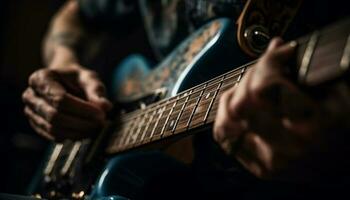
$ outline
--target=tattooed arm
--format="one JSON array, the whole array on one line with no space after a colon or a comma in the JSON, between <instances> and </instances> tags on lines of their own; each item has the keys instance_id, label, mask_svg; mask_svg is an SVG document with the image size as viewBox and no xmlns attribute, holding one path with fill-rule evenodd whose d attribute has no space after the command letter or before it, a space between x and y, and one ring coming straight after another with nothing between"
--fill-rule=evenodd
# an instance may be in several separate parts
<instances>
[{"instance_id":1,"label":"tattooed arm","mask_svg":"<svg viewBox=\"0 0 350 200\"><path fill-rule=\"evenodd\" d=\"M54 17L47 35L44 41L43 54L46 68L40 69L34 72L29 79L29 85L22 97L25 104L24 112L28 118L31 125L36 132L45 137L50 139L61 140L67 138L76 139L88 136L97 131L104 124L106 113L111 107L111 103L106 99L104 92L104 86L97 76L95 72L87 69L80 65L80 57L92 58L94 50L99 39L88 32L79 15L79 9L77 1L71 0L66 3L62 8Z\"/></svg>"}]
</instances>

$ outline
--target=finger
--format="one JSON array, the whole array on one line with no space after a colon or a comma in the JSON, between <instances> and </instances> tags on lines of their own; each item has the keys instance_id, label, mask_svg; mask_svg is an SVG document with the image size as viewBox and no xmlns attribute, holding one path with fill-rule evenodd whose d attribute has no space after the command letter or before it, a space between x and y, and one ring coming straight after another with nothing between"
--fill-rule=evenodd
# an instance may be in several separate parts
<instances>
[{"instance_id":1,"label":"finger","mask_svg":"<svg viewBox=\"0 0 350 200\"><path fill-rule=\"evenodd\" d=\"M220 142L224 141L226 138L225 134L229 131L227 127L227 126L231 124L230 121L230 117L227 111L227 106L233 95L235 88L233 87L226 91L221 95L219 102L219 105L217 113L216 118L214 121L213 132L213 134L215 141Z\"/></svg>"},{"instance_id":2,"label":"finger","mask_svg":"<svg viewBox=\"0 0 350 200\"><path fill-rule=\"evenodd\" d=\"M270 59L271 65L267 65L266 67L270 67L274 66L277 67L281 67L281 64L286 64L292 57L294 55L297 44L295 41L290 42L285 44L280 40L282 39L277 38L272 40L268 49L262 57L263 58Z\"/></svg>"},{"instance_id":3,"label":"finger","mask_svg":"<svg viewBox=\"0 0 350 200\"><path fill-rule=\"evenodd\" d=\"M285 86L281 91L281 104L280 108L283 113L284 117L287 118L292 121L296 122L313 120L317 115L317 103L315 102L309 97L293 85L285 85Z\"/></svg>"},{"instance_id":4,"label":"finger","mask_svg":"<svg viewBox=\"0 0 350 200\"><path fill-rule=\"evenodd\" d=\"M30 109L26 108L25 111L36 123L42 125L43 129L49 132L53 129L61 129L59 128L71 129L79 133L85 134L85 137L87 137L98 130L102 125L102 121L91 119L79 118L75 116L72 116L62 111L58 111L42 99L35 96L34 92L30 87L24 92L23 97L24 101L25 101Z\"/></svg>"},{"instance_id":5,"label":"finger","mask_svg":"<svg viewBox=\"0 0 350 200\"><path fill-rule=\"evenodd\" d=\"M274 162L273 155L274 157L273 151L270 146L263 139L263 138L253 132L247 132L244 136L241 147L237 152L236 155L237 160L247 169L258 177L262 178L266 178L271 175L274 170Z\"/></svg>"},{"instance_id":6,"label":"finger","mask_svg":"<svg viewBox=\"0 0 350 200\"><path fill-rule=\"evenodd\" d=\"M233 86L231 89L227 91L221 96L217 115L214 124L214 128L213 135L214 139L218 142L226 153L232 153L232 146L243 131L243 128L241 123L238 119L234 120L230 117L230 115L228 111L228 105L234 93L235 88Z\"/></svg>"},{"instance_id":7,"label":"finger","mask_svg":"<svg viewBox=\"0 0 350 200\"><path fill-rule=\"evenodd\" d=\"M66 92L66 91L62 85L58 82L58 77L53 72L46 69L42 69L35 72L30 76L29 81L29 86L38 94L43 97L50 102L54 101L54 97L55 98L59 96L63 96Z\"/></svg>"},{"instance_id":8,"label":"finger","mask_svg":"<svg viewBox=\"0 0 350 200\"><path fill-rule=\"evenodd\" d=\"M33 111L40 115L48 121L52 121L54 116L59 112L63 112L78 117L76 118L81 118L94 120L101 121L105 118L104 113L99 109L89 103L69 94L65 93L61 96L57 96L53 95L50 98L51 101L50 104L44 99L36 95L32 88L28 88L22 95L23 101L31 107Z\"/></svg>"},{"instance_id":9,"label":"finger","mask_svg":"<svg viewBox=\"0 0 350 200\"><path fill-rule=\"evenodd\" d=\"M282 38L278 37L274 37L276 38L273 38L270 42L266 51L267 52L268 52L272 51L283 44L283 42Z\"/></svg>"},{"instance_id":10,"label":"finger","mask_svg":"<svg viewBox=\"0 0 350 200\"><path fill-rule=\"evenodd\" d=\"M35 124L35 126L41 129L47 133L51 131L52 129L52 127L50 123L49 123L44 119L40 116L38 115L32 110L28 107L27 106L24 108L24 112L27 117Z\"/></svg>"},{"instance_id":11,"label":"finger","mask_svg":"<svg viewBox=\"0 0 350 200\"><path fill-rule=\"evenodd\" d=\"M26 109L27 113L28 113L36 119L37 124L43 124L47 128L43 128L50 133L51 126L57 129L62 127L64 128L71 129L78 132L83 133L87 133L96 131L102 124L102 121L89 119L81 118L64 113L63 111L59 112L42 99L38 98L34 93L34 92L30 87L23 93L23 98L26 103L31 110L30 111ZM31 113L33 110L33 114ZM40 119L38 118L40 115ZM35 116L38 115L38 117Z\"/></svg>"},{"instance_id":12,"label":"finger","mask_svg":"<svg viewBox=\"0 0 350 200\"><path fill-rule=\"evenodd\" d=\"M94 105L84 100L66 92L62 85L58 82L58 78L54 72L46 70L39 70L31 76L29 80L29 84L36 94L43 98L52 106L58 110L62 110L77 116L90 119L101 119L105 118L105 113L101 109Z\"/></svg>"},{"instance_id":13,"label":"finger","mask_svg":"<svg viewBox=\"0 0 350 200\"><path fill-rule=\"evenodd\" d=\"M25 115L27 115L29 119L29 123L32 128L33 128L35 132L47 139L51 140L55 140L53 139L55 138L46 131L39 125L36 124L28 114Z\"/></svg>"},{"instance_id":14,"label":"finger","mask_svg":"<svg viewBox=\"0 0 350 200\"><path fill-rule=\"evenodd\" d=\"M31 119L29 122L31 127L35 130L34 131L43 137L49 140L54 141L54 137L49 134L41 128L37 126L36 125Z\"/></svg>"},{"instance_id":15,"label":"finger","mask_svg":"<svg viewBox=\"0 0 350 200\"><path fill-rule=\"evenodd\" d=\"M248 90L252 76L254 72L254 68L248 70L242 79L242 80L238 85L234 95L232 97L228 104L227 109L228 112L232 120L242 120L246 118L249 114L251 111L253 105L251 103Z\"/></svg>"},{"instance_id":16,"label":"finger","mask_svg":"<svg viewBox=\"0 0 350 200\"><path fill-rule=\"evenodd\" d=\"M22 98L24 103L36 114L40 116L46 120L47 121L51 121L57 112L57 110L46 102L44 99L38 97L35 93L32 88L27 88L25 92L23 93Z\"/></svg>"},{"instance_id":17,"label":"finger","mask_svg":"<svg viewBox=\"0 0 350 200\"><path fill-rule=\"evenodd\" d=\"M85 92L87 100L94 103L95 104L103 110L105 111L109 111L112 107L112 105L108 99L106 98L106 94L104 85L99 79L96 73L89 71L85 71L80 74L79 81L80 82L82 87Z\"/></svg>"}]
</instances>

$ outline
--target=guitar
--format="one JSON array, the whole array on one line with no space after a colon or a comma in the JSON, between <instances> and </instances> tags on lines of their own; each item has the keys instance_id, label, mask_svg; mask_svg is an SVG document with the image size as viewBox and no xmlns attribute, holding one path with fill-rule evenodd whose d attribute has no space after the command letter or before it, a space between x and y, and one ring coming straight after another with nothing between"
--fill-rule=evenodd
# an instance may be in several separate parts
<instances>
[{"instance_id":1,"label":"guitar","mask_svg":"<svg viewBox=\"0 0 350 200\"><path fill-rule=\"evenodd\" d=\"M236 42L232 37L235 33L232 23L226 19L219 19L211 22L200 29L187 39L152 72L142 75L143 79L135 82L135 77L127 78L125 82L120 85L119 103L127 108L136 102L141 108L123 111L104 130L97 138L74 142L70 141L60 144L55 144L45 165L32 188L31 194L51 199L67 198L84 199L90 192L99 174L103 174L113 168L113 159L108 159L112 156L160 142L184 137L201 131L210 128L217 113L218 101L222 93L236 84L241 80L248 68L252 67L256 61L241 65L250 59L236 47ZM320 88L328 83L349 81L350 53L350 19L349 18L308 35L297 40L298 45L295 60L295 67L291 69L291 78L303 88L311 94L313 90ZM95 194L109 183L98 179L99 184L93 189ZM213 71L212 66L233 66L242 65L236 69L223 68ZM97 164L109 162L103 171L103 165ZM205 80L210 76L211 80Z\"/></svg>"}]
</instances>

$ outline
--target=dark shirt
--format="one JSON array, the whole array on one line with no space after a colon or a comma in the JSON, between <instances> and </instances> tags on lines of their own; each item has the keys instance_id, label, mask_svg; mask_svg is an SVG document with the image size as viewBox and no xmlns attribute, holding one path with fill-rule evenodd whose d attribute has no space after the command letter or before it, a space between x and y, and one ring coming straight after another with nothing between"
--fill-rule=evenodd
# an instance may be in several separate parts
<instances>
[{"instance_id":1,"label":"dark shirt","mask_svg":"<svg viewBox=\"0 0 350 200\"><path fill-rule=\"evenodd\" d=\"M134 27L143 25L147 32L149 40L155 53L160 59L167 55L177 44L202 25L212 19L220 17L227 17L235 21L239 15L244 5L245 0L164 0L160 1L152 0L79 0L82 16L91 23L93 23L103 29L107 29L117 34L124 34L132 30ZM286 33L285 38L289 39L293 39L314 30L343 17L348 15L348 9L346 1L335 0L331 1L323 0L308 0L303 2L302 6ZM241 171L242 169L232 169L221 174L219 173L207 174L203 180L215 182L215 179L225 180L220 187L230 187L230 185L243 185L243 191L245 186L250 185L254 182L257 188L261 182L245 172L237 174L237 170ZM202 161L210 157L219 157L228 162L233 162L227 160L217 153L217 146L214 146L209 134L207 134L208 138L199 138L194 142L201 143L201 150L206 152L199 155L202 159L201 165L209 165L214 164L209 159L207 164ZM270 189L276 188L279 184L274 182L271 186L264 181L264 185ZM228 192L231 188L225 188ZM239 166L238 162L233 165ZM208 171L203 173L210 173Z\"/></svg>"},{"instance_id":2,"label":"dark shirt","mask_svg":"<svg viewBox=\"0 0 350 200\"><path fill-rule=\"evenodd\" d=\"M158 58L162 58L168 54L171 50L190 34L211 19L223 16L231 18L235 21L244 5L241 0L168 0L164 1L154 0L150 1L146 0L79 0L82 15L89 20L102 28L106 28L119 34L122 34L131 30L136 26L144 25L150 42L154 51Z\"/></svg>"},{"instance_id":3,"label":"dark shirt","mask_svg":"<svg viewBox=\"0 0 350 200\"><path fill-rule=\"evenodd\" d=\"M148 0L79 0L82 16L90 22L95 24L101 28L108 29L116 34L125 34L132 30L134 27L144 25L150 42L156 56L160 59L167 55L174 47L196 29L211 19L219 17L227 17L235 21L239 15L243 7L246 0ZM335 0L309 0L303 1L302 5L284 37L287 39L293 39L325 25L342 17L349 15L347 1Z\"/></svg>"}]
</instances>

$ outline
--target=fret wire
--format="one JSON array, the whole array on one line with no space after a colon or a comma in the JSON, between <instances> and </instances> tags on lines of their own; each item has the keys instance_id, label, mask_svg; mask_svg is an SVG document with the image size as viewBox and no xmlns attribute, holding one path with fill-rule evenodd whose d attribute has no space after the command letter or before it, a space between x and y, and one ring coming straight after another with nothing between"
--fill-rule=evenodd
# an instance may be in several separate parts
<instances>
[{"instance_id":1,"label":"fret wire","mask_svg":"<svg viewBox=\"0 0 350 200\"><path fill-rule=\"evenodd\" d=\"M163 134L169 119L171 115L173 110L177 103L177 101L175 101L169 113L163 126L161 131L160 136L164 135Z\"/></svg>"},{"instance_id":2,"label":"fret wire","mask_svg":"<svg viewBox=\"0 0 350 200\"><path fill-rule=\"evenodd\" d=\"M136 119L134 125L133 123L133 127L130 128L127 136L126 137L125 141L124 148L130 145L130 142L132 136L133 138L133 133L135 129L136 128L137 128L137 124L138 124L141 117L142 116L138 116ZM136 127L135 126L136 124Z\"/></svg>"},{"instance_id":3,"label":"fret wire","mask_svg":"<svg viewBox=\"0 0 350 200\"><path fill-rule=\"evenodd\" d=\"M210 102L211 105L208 107L211 107L210 115L206 113L206 118L212 120L212 116L217 113L217 109L213 109L218 107L219 103L218 99L226 89L234 85L239 83L243 76L245 72L246 68L251 67L252 63L256 63L256 60L243 66L236 69L223 74L227 76L227 78L223 78L223 80L227 80L232 77L228 76L234 74L239 74L238 79L232 82L225 83L225 82L220 83L220 89L215 91L214 101L213 98ZM204 85L204 88L198 91L200 94L194 106L190 106L195 109L191 113L190 120L192 120L194 113L198 106L198 104L201 100L203 96L204 92L208 85L214 84L213 82L218 80L220 76L215 78L194 87L184 91L175 96L180 97L179 96L191 90L194 90L200 88ZM171 98L169 99L165 99L159 102L150 105L147 107L151 110L159 106L163 107L162 111L159 117L161 117L166 107L170 101L175 101ZM144 113L144 111L137 110L132 112L128 113L122 115L122 120L128 121L132 120L137 119L140 114ZM308 40L305 40L305 37L297 40L299 43L299 45L303 43L307 43ZM191 99L191 95L183 95L186 99L185 103L188 104L189 100ZM178 117L175 128L180 122L181 117ZM181 108L181 115L185 115L185 110ZM164 106L164 102L168 102L165 104ZM135 126L133 124L129 126ZM187 113L190 113L188 110ZM241 70L241 72L238 71ZM181 106L184 107L184 105ZM174 107L171 108L174 109Z\"/></svg>"},{"instance_id":4,"label":"fret wire","mask_svg":"<svg viewBox=\"0 0 350 200\"><path fill-rule=\"evenodd\" d=\"M191 122L194 114L198 105L198 104L200 101L202 97L202 95L205 89L206 89L207 84L207 82L204 86L203 90L201 92L200 96L199 96L197 101L191 114L187 123L186 128L187 129L188 129Z\"/></svg>"},{"instance_id":5,"label":"fret wire","mask_svg":"<svg viewBox=\"0 0 350 200\"><path fill-rule=\"evenodd\" d=\"M148 121L144 131L143 132L142 136L140 141L143 141L149 127L153 119L154 115L155 114L151 114L154 112L149 111L149 112L151 115L150 119Z\"/></svg>"},{"instance_id":6,"label":"fret wire","mask_svg":"<svg viewBox=\"0 0 350 200\"><path fill-rule=\"evenodd\" d=\"M238 84L242 77L244 73L246 68L244 67L243 67L236 83L237 84Z\"/></svg>"},{"instance_id":7,"label":"fret wire","mask_svg":"<svg viewBox=\"0 0 350 200\"><path fill-rule=\"evenodd\" d=\"M233 82L232 82L229 84L225 85L224 89L222 86L218 91L216 96L219 97L218 99L217 97L214 101L213 101L211 106L212 108L217 106L219 103L219 98L222 96L221 95L221 91L223 92L229 88L230 88L235 85L239 83L239 81L237 80ZM209 114L218 112L215 110L213 110L207 113L205 117L205 121L206 121L209 115ZM203 115L204 111L200 113L199 114L199 115ZM212 121L208 121L205 123L209 123Z\"/></svg>"},{"instance_id":8,"label":"fret wire","mask_svg":"<svg viewBox=\"0 0 350 200\"><path fill-rule=\"evenodd\" d=\"M157 120L160 116L160 109L164 106L158 106L158 109L156 110L152 110L152 116L149 122L148 123L147 128L147 132L146 130L141 141L142 142L146 141L151 138L151 136L155 127L150 126L153 124L153 126L156 125Z\"/></svg>"},{"instance_id":9,"label":"fret wire","mask_svg":"<svg viewBox=\"0 0 350 200\"><path fill-rule=\"evenodd\" d=\"M112 146L116 146L116 147L120 145L122 137L126 134L126 132L125 134L126 129L127 128L123 127L120 129L116 131L118 132L114 133L115 137L114 137L112 142L110 143L114 145Z\"/></svg>"},{"instance_id":10,"label":"fret wire","mask_svg":"<svg viewBox=\"0 0 350 200\"><path fill-rule=\"evenodd\" d=\"M156 124L155 124L150 138L153 137L153 134L158 125L158 122L165 116L161 115L160 115L157 120ZM225 85L224 86L222 83L221 88L231 87L235 85L238 81L236 80L234 81L229 83ZM197 104L194 106L189 107L194 109L194 110L192 110L192 115L194 114L195 108L198 103L199 100L200 102L200 99L198 99L195 104ZM197 97L194 98L199 98L199 96L203 96L204 92L206 88L203 88L202 91L196 91L202 93ZM186 97L188 99L186 103L188 103L188 101L192 99L190 99L191 94L189 93L188 95L184 95L184 97ZM168 103L165 105L161 105L163 106L162 114L165 110ZM222 81L226 80L231 77L224 77L226 78L222 78ZM179 123L177 118L176 126ZM144 137L146 133L144 133L143 139L144 141ZM149 124L152 122L151 120ZM213 89L211 92L214 91ZM179 117L178 117L179 119L181 118ZM191 118L190 116L190 118L189 121ZM153 115L152 117L154 117ZM152 113L152 110L151 111Z\"/></svg>"},{"instance_id":11,"label":"fret wire","mask_svg":"<svg viewBox=\"0 0 350 200\"><path fill-rule=\"evenodd\" d=\"M236 70L231 71L232 73L233 74L227 73L226 73L216 78L217 80L220 77L222 80L222 77L226 77L225 80L232 78L238 75L240 75L241 71L239 71L235 69ZM185 90L185 91L189 92L188 91L192 91L197 88L202 87L202 83L201 85L199 85L189 90ZM132 118L133 117L128 118L128 120L133 120L138 117L137 114L136 116ZM181 92L180 94L179 92L179 95L176 96L180 96L187 93L185 92ZM158 106L153 106L149 109L156 109L157 107ZM184 96L179 99L184 98L188 97L184 95ZM201 92L201 90L197 91L192 94L199 92ZM230 74L230 76L226 76L226 74ZM159 104L160 104L165 102L159 102ZM208 82L207 84L208 84L212 82ZM168 99L167 99L165 100L170 100ZM191 100L190 98L189 100Z\"/></svg>"},{"instance_id":12,"label":"fret wire","mask_svg":"<svg viewBox=\"0 0 350 200\"><path fill-rule=\"evenodd\" d=\"M233 81L235 82L231 82L230 84L225 85L221 85L221 89L234 86L237 82L238 81ZM193 108L196 106L194 105L190 107L188 108ZM209 91L211 92L218 90L217 89L213 90ZM203 102L209 102L207 101L201 101ZM218 94L220 93L219 91ZM206 103L202 103L204 104Z\"/></svg>"},{"instance_id":13,"label":"fret wire","mask_svg":"<svg viewBox=\"0 0 350 200\"><path fill-rule=\"evenodd\" d=\"M166 104L164 108L164 106L160 109L162 110L161 113L160 113L158 118L156 122L154 127L150 136L150 138L153 138L153 135L159 122L159 121L163 114L167 104Z\"/></svg>"},{"instance_id":14,"label":"fret wire","mask_svg":"<svg viewBox=\"0 0 350 200\"><path fill-rule=\"evenodd\" d=\"M193 90L191 90L188 95L185 96L187 96L185 101L184 104L183 104L181 109L179 115L178 115L173 128L171 132L174 133L175 131L180 118L184 110L184 109L186 106L189 100L189 98Z\"/></svg>"},{"instance_id":15,"label":"fret wire","mask_svg":"<svg viewBox=\"0 0 350 200\"><path fill-rule=\"evenodd\" d=\"M183 91L177 95L182 95L189 92L190 90L194 90L198 88L202 87L206 84L211 83L211 82L221 78L222 76L226 76L228 79L231 76L241 72L239 72L243 67L247 68L254 64L258 60L255 60L236 68L223 74L219 76L204 82L198 85ZM152 108L153 106L153 110L157 105L157 104L161 104L165 102L170 100L171 98L169 99L164 99L155 103L149 105L148 107ZM128 118L138 112L140 112L140 110L137 110L124 114L125 115L121 117L123 118Z\"/></svg>"},{"instance_id":16,"label":"fret wire","mask_svg":"<svg viewBox=\"0 0 350 200\"><path fill-rule=\"evenodd\" d=\"M187 98L188 98L187 103L191 100L195 100L194 99L199 97L200 95L204 96L202 95L205 94L207 91L204 90L204 87L202 90L206 91L205 92L201 91L197 91L196 93L198 92L202 92L203 94L200 94L194 98L191 98L191 94L193 93L186 95L183 96ZM222 87L224 86L225 88L228 84L220 86ZM161 116L163 117L159 118L159 121L163 118L165 117ZM212 90L209 92L212 92L216 90L216 89ZM232 82L228 82L231 83L231 84L228 85L230 86L232 85ZM189 108L194 108L194 106L192 106ZM164 110L163 112L167 111L168 110ZM225 80L227 80L226 77ZM181 98L182 97L178 98L181 99ZM237 82L235 81L234 81L233 82ZM196 102L198 101L197 99ZM206 87L205 89L207 89ZM193 104L195 104L194 102Z\"/></svg>"},{"instance_id":17,"label":"fret wire","mask_svg":"<svg viewBox=\"0 0 350 200\"><path fill-rule=\"evenodd\" d=\"M214 94L212 100L211 100L205 115L203 121L204 122L206 122L208 116L214 101L215 101L216 95L217 97L218 92L220 89L224 79L225 79L225 76L223 76L223 78L220 82L217 89Z\"/></svg>"},{"instance_id":18,"label":"fret wire","mask_svg":"<svg viewBox=\"0 0 350 200\"><path fill-rule=\"evenodd\" d=\"M135 121L131 121L132 122L127 124L129 124L127 131L126 129L126 132L123 132L123 134L121 138L120 139L119 147L120 146L125 146L125 143L129 134L131 131L133 124L134 126Z\"/></svg>"},{"instance_id":19,"label":"fret wire","mask_svg":"<svg viewBox=\"0 0 350 200\"><path fill-rule=\"evenodd\" d=\"M140 123L138 123L138 126L136 132L133 134L135 137L134 145L135 144L138 142L137 139L140 133L142 127L145 121L145 118L147 114L147 112L145 112L145 113L142 117L142 119Z\"/></svg>"}]
</instances>

